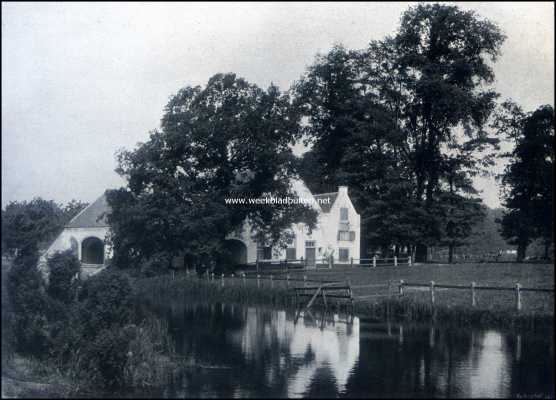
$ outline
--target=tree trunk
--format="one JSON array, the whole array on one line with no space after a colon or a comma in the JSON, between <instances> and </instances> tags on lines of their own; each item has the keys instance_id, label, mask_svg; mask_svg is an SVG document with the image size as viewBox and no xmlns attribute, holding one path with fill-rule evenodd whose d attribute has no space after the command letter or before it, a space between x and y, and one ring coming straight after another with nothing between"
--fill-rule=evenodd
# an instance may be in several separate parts
<instances>
[{"instance_id":1,"label":"tree trunk","mask_svg":"<svg viewBox=\"0 0 556 400\"><path fill-rule=\"evenodd\" d=\"M427 260L427 250L428 250L426 245L418 244L416 245L415 256L415 261L418 262L426 262Z\"/></svg>"},{"instance_id":2,"label":"tree trunk","mask_svg":"<svg viewBox=\"0 0 556 400\"><path fill-rule=\"evenodd\" d=\"M526 242L522 241L518 243L517 254L517 262L522 262L525 258L527 246Z\"/></svg>"}]
</instances>

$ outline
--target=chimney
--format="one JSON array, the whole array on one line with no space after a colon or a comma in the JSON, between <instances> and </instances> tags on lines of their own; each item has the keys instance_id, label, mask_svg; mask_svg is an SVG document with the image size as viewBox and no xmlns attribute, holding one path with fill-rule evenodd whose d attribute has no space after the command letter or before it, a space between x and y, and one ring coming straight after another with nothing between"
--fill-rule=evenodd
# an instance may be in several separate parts
<instances>
[{"instance_id":1,"label":"chimney","mask_svg":"<svg viewBox=\"0 0 556 400\"><path fill-rule=\"evenodd\" d=\"M343 194L342 193L346 195L347 197L348 193L348 187L346 186L339 186L338 189L339 194Z\"/></svg>"}]
</instances>

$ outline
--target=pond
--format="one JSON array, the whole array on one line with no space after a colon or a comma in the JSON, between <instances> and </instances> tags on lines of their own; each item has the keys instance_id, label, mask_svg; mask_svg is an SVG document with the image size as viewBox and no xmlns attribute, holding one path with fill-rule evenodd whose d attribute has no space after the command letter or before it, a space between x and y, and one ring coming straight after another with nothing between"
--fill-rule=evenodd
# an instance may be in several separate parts
<instances>
[{"instance_id":1,"label":"pond","mask_svg":"<svg viewBox=\"0 0 556 400\"><path fill-rule=\"evenodd\" d=\"M167 322L178 354L185 356L193 367L184 369L170 380L166 386L149 393L134 393L133 396L183 397L444 397L554 397L554 352L552 332L520 334L500 331L440 327L427 324L373 322L338 314L296 313L292 311L224 304L205 304L168 308L159 313Z\"/></svg>"}]
</instances>

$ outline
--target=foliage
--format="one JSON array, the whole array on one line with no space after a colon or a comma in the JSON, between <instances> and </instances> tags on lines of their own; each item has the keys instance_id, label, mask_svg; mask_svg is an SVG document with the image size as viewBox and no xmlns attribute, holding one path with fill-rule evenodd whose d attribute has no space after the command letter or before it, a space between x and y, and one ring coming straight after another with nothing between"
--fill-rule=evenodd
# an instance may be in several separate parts
<instances>
[{"instance_id":1,"label":"foliage","mask_svg":"<svg viewBox=\"0 0 556 400\"><path fill-rule=\"evenodd\" d=\"M303 78L294 87L296 108L308 120L303 132L313 147L301 160L302 175L312 190L332 190L342 184L350 186L356 207L362 215L362 227L368 246L417 245L418 249L444 240L456 245L457 241L447 239L456 235L448 218L454 212L443 210L443 203L448 192L462 217L468 212L478 215L470 205L476 203L470 179L492 164L498 139L489 135L485 129L495 107L496 93L484 87L495 79L490 61L495 61L504 37L496 25L458 7L436 4L421 4L411 8L403 14L399 28L393 37L371 42L367 49L352 52L338 45L325 56L319 56ZM466 236L470 231L467 226L456 234Z\"/></svg>"},{"instance_id":2,"label":"foliage","mask_svg":"<svg viewBox=\"0 0 556 400\"><path fill-rule=\"evenodd\" d=\"M107 388L114 388L120 386L124 383L124 367L127 361L128 353L129 338L120 330L106 329L98 332L95 338L86 349L85 356L88 365L87 370L91 375L92 380Z\"/></svg>"},{"instance_id":3,"label":"foliage","mask_svg":"<svg viewBox=\"0 0 556 400\"><path fill-rule=\"evenodd\" d=\"M69 303L75 296L77 288L76 276L79 272L80 268L80 262L73 253L71 249L63 252L58 252L49 257L47 262L49 274L49 282L47 290L48 294L53 298L66 303Z\"/></svg>"},{"instance_id":4,"label":"foliage","mask_svg":"<svg viewBox=\"0 0 556 400\"><path fill-rule=\"evenodd\" d=\"M211 264L221 251L225 237L243 224L247 218L256 232L259 240L278 244L283 238L283 229L300 220L314 223L315 213L304 205L276 205L272 207L254 204L227 206L224 199L234 197L261 197L267 194L283 196L293 195L290 180L294 166L294 157L290 146L299 135L298 118L289 106L289 98L272 85L265 91L232 74L218 74L209 79L205 87L185 87L173 96L166 107L160 130L152 133L148 141L133 151L120 152L118 172L127 180L128 187L109 192L107 197L112 211L107 217L113 230L114 262L120 266L138 265L141 261L161 252L174 256L182 255L196 263Z\"/></svg>"},{"instance_id":5,"label":"foliage","mask_svg":"<svg viewBox=\"0 0 556 400\"><path fill-rule=\"evenodd\" d=\"M172 261L172 257L165 253L157 253L145 260L141 264L140 271L143 276L150 277L160 274L165 271L168 271Z\"/></svg>"},{"instance_id":6,"label":"foliage","mask_svg":"<svg viewBox=\"0 0 556 400\"><path fill-rule=\"evenodd\" d=\"M46 298L43 279L37 268L38 254L36 247L30 246L22 249L14 261L8 275L7 290L15 317L13 330L15 339L16 350L22 354L31 354L38 355L45 354L49 340L46 315Z\"/></svg>"},{"instance_id":7,"label":"foliage","mask_svg":"<svg viewBox=\"0 0 556 400\"><path fill-rule=\"evenodd\" d=\"M29 245L42 248L49 244L61 231L66 223L88 204L73 200L63 207L51 200L49 201L37 197L28 202L26 201L19 202L15 201L9 203L2 212L2 233L3 253L15 253L16 250Z\"/></svg>"},{"instance_id":8,"label":"foliage","mask_svg":"<svg viewBox=\"0 0 556 400\"><path fill-rule=\"evenodd\" d=\"M87 338L95 335L103 329L109 329L114 326L128 323L131 319L133 311L132 306L132 289L130 281L124 274L104 270L85 281L79 295L79 318L83 328L83 335Z\"/></svg>"},{"instance_id":9,"label":"foliage","mask_svg":"<svg viewBox=\"0 0 556 400\"><path fill-rule=\"evenodd\" d=\"M548 258L548 249L553 240L553 177L554 147L554 109L548 105L542 106L531 113L524 113L515 103L507 102L503 104L504 110L497 122L498 129L503 130L515 144L514 150L505 156L512 158L501 177L503 202L507 210L501 220L501 234L509 243L518 245L518 262L524 259L528 245L536 238L542 238L545 244L545 258Z\"/></svg>"}]
</instances>

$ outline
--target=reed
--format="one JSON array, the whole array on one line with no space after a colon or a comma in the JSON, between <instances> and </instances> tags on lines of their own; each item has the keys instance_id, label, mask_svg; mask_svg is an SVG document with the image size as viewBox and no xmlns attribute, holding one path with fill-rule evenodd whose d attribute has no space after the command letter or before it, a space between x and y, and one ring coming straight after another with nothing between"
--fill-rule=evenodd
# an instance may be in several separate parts
<instances>
[{"instance_id":1,"label":"reed","mask_svg":"<svg viewBox=\"0 0 556 400\"><path fill-rule=\"evenodd\" d=\"M353 311L358 317L384 320L388 319L421 322L433 320L440 323L454 325L470 325L484 327L534 330L553 325L553 314L545 311L530 310L518 312L510 308L477 308L459 303L448 302L433 306L423 299L427 297L406 295L380 298L372 302L355 302ZM276 285L272 289L266 281L265 286L260 288L253 284L243 285L239 279L232 284L228 282L222 287L219 280L211 281L181 275L173 277L167 276L140 279L135 282L139 299L156 304L162 304L179 299L185 301L192 299L210 302L230 302L242 304L263 304L283 308L294 307L296 304L291 292L284 287ZM329 308L339 310L340 304L328 302ZM323 307L322 302L318 301L312 307Z\"/></svg>"}]
</instances>

